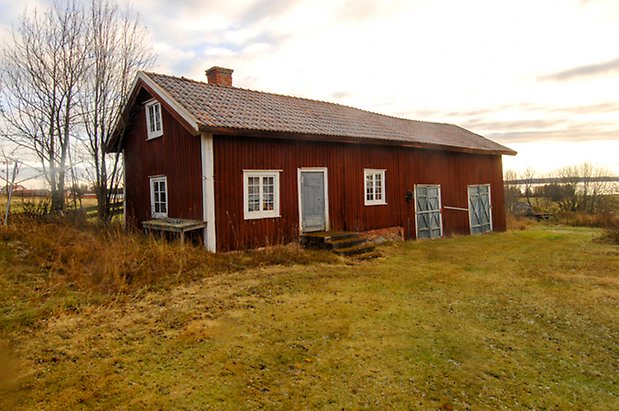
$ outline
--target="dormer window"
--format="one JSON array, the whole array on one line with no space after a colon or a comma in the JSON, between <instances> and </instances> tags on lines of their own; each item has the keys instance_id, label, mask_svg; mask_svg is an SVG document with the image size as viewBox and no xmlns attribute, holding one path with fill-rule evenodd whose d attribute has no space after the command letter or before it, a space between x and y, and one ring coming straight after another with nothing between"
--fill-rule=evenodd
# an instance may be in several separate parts
<instances>
[{"instance_id":1,"label":"dormer window","mask_svg":"<svg viewBox=\"0 0 619 411\"><path fill-rule=\"evenodd\" d=\"M155 100L151 100L145 104L146 117L147 129L147 139L151 139L163 136L161 107L160 103Z\"/></svg>"}]
</instances>

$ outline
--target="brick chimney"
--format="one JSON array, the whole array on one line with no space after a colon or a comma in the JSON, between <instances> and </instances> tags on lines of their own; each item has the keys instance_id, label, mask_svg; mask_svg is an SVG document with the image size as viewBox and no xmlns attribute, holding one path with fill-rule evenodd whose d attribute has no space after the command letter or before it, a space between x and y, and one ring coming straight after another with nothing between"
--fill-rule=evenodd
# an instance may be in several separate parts
<instances>
[{"instance_id":1,"label":"brick chimney","mask_svg":"<svg viewBox=\"0 0 619 411\"><path fill-rule=\"evenodd\" d=\"M232 86L232 74L234 70L216 66L214 66L207 70L206 71L206 75L208 79L208 83L222 86L226 86L228 87Z\"/></svg>"}]
</instances>

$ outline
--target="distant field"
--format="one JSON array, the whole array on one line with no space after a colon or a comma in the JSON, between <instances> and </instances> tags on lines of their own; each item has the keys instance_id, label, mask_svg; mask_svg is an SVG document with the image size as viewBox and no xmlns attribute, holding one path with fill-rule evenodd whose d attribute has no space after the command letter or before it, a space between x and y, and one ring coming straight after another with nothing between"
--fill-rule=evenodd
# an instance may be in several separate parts
<instances>
[{"instance_id":1,"label":"distant field","mask_svg":"<svg viewBox=\"0 0 619 411\"><path fill-rule=\"evenodd\" d=\"M27 197L13 196L11 203L11 213L19 213L24 211L23 203L33 203L37 204L43 202L49 202L49 199L41 197ZM0 194L0 213L3 220L6 210L6 205L8 201L7 195L3 194ZM92 198L87 198L81 200L81 207L89 207L97 205L97 200ZM80 208L80 202L74 203L73 199L67 199L67 209Z\"/></svg>"},{"instance_id":2,"label":"distant field","mask_svg":"<svg viewBox=\"0 0 619 411\"><path fill-rule=\"evenodd\" d=\"M53 277L75 270L70 254L40 260L28 254L37 246L11 233L0 244L0 334L5 346L4 392L0 392L0 409L80 408L179 409L573 409L602 410L619 409L619 246L599 242L600 230L541 225L500 234L399 243L380 248L385 256L367 263L342 260L321 252L295 257L306 264L274 265L251 262L262 254L232 254L213 257L204 266L192 265L192 280L183 276L176 261L169 275L180 279L176 285L109 294L79 284L50 287ZM187 264L193 257L172 245L164 245ZM161 254L148 254L160 264L168 264Z\"/></svg>"}]
</instances>

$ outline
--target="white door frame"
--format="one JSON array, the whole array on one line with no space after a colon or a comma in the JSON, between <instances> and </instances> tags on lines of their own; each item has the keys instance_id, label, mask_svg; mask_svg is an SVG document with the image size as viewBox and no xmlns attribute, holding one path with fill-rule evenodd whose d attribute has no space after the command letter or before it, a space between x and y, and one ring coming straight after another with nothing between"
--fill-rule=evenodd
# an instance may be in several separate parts
<instances>
[{"instance_id":1,"label":"white door frame","mask_svg":"<svg viewBox=\"0 0 619 411\"><path fill-rule=\"evenodd\" d=\"M303 214L302 207L302 195L301 176L302 172L323 172L324 184L325 224L325 230L330 231L329 207L328 186L328 171L327 167L299 167L297 173L298 200L299 218L299 233L303 233L302 218Z\"/></svg>"},{"instance_id":2,"label":"white door frame","mask_svg":"<svg viewBox=\"0 0 619 411\"><path fill-rule=\"evenodd\" d=\"M437 187L438 191L439 209L438 209L440 217L439 222L440 220L440 237L443 237L442 203L442 199L441 184L414 184L414 209L415 213L414 217L415 223L415 239L419 239L418 237L417 208L417 187Z\"/></svg>"},{"instance_id":3,"label":"white door frame","mask_svg":"<svg viewBox=\"0 0 619 411\"><path fill-rule=\"evenodd\" d=\"M201 133L201 165L202 197L203 221L207 221L207 225L204 231L204 244L206 249L212 252L216 252L216 233L215 210L214 168L213 134Z\"/></svg>"}]
</instances>

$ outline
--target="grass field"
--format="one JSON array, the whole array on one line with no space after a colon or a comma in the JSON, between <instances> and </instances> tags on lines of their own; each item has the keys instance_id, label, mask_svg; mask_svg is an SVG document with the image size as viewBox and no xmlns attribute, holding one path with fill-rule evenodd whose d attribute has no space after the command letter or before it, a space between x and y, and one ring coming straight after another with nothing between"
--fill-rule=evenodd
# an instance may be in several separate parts
<instances>
[{"instance_id":1,"label":"grass field","mask_svg":"<svg viewBox=\"0 0 619 411\"><path fill-rule=\"evenodd\" d=\"M261 254L233 254L175 267L172 273L179 281L153 287L103 292L87 282L58 282L52 279L74 270L66 256L49 263L27 254L38 246L13 235L6 235L0 247L0 301L4 375L0 397L0 409L128 408L133 409L464 409L619 409L619 247L598 241L601 230L542 225L500 234L398 243L380 248L385 257L365 262L346 261L321 252L308 254L296 249L287 251L298 264L268 264L255 261ZM186 260L177 245L163 245ZM191 270L191 276L180 276L182 270Z\"/></svg>"}]
</instances>

